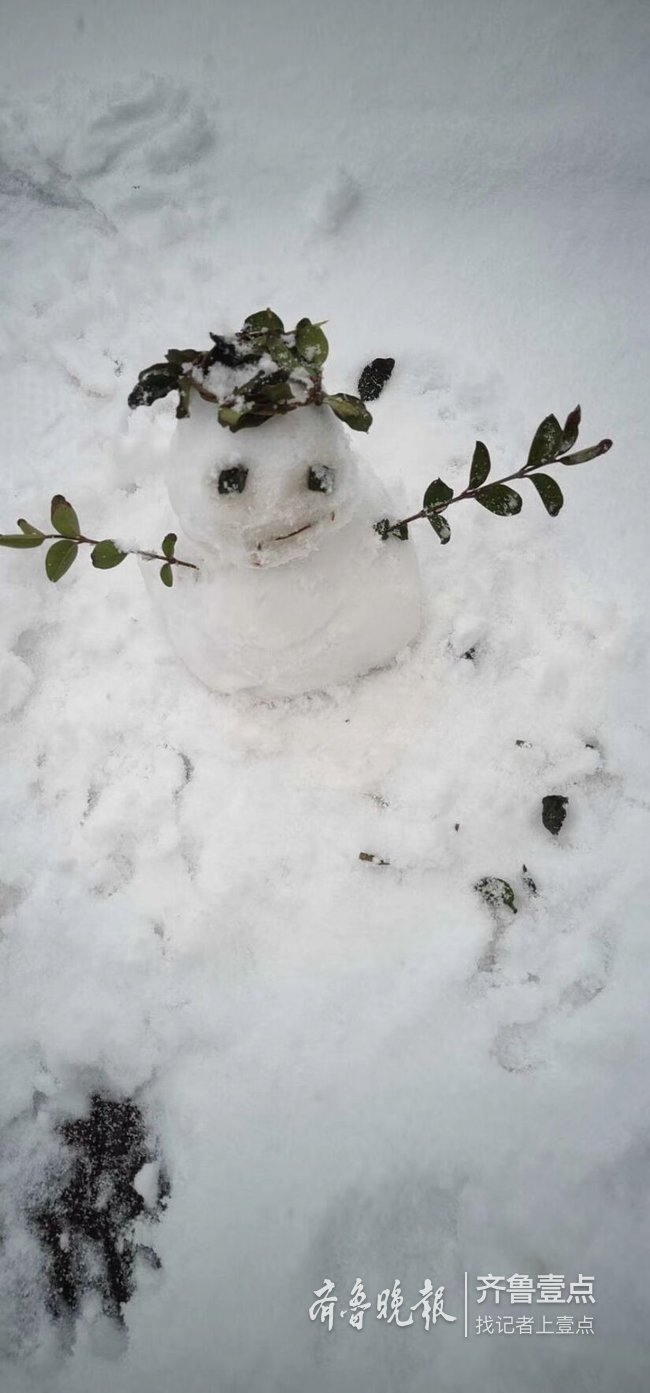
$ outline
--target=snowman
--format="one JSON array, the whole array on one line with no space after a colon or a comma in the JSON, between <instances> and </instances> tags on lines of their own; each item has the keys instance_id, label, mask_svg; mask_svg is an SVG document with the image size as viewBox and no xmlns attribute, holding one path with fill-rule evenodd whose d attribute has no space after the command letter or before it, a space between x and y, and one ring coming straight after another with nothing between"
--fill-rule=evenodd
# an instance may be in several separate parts
<instances>
[{"instance_id":1,"label":"snowman","mask_svg":"<svg viewBox=\"0 0 650 1393\"><path fill-rule=\"evenodd\" d=\"M388 664L416 638L421 624L420 580L414 547L406 537L382 539L375 525L389 510L389 501L375 474L359 462L350 445L348 429L367 430L372 419L362 399L324 391L321 369L329 348L322 327L304 319L289 333L272 310L250 316L239 334L227 338L214 335L210 351L170 350L165 361L143 371L128 401L132 408L178 390L179 406L167 463L167 490L178 520L176 553L197 568L174 566L173 588L162 587L150 562L142 569L170 641L189 669L210 688L224 694L247 690L261 697L284 697L326 689Z\"/></svg>"}]
</instances>

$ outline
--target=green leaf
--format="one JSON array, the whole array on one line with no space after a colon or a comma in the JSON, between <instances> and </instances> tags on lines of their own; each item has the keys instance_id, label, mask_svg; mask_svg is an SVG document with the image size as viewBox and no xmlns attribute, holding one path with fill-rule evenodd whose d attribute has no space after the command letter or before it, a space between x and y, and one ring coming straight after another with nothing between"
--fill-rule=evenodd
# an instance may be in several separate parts
<instances>
[{"instance_id":1,"label":"green leaf","mask_svg":"<svg viewBox=\"0 0 650 1393\"><path fill-rule=\"evenodd\" d=\"M242 429L247 428L257 427L266 422L280 407L276 408L269 405L259 404L259 409L237 413L237 418L235 422L229 425L229 429L234 433Z\"/></svg>"},{"instance_id":2,"label":"green leaf","mask_svg":"<svg viewBox=\"0 0 650 1393\"><path fill-rule=\"evenodd\" d=\"M278 387L284 389L283 394L279 399L287 399L287 395L291 396L291 390L288 383L288 372L284 369L279 369L275 372L271 373L259 371L248 381L238 387L237 391L247 404L245 409L248 410L265 400L274 400L273 396L266 396Z\"/></svg>"},{"instance_id":3,"label":"green leaf","mask_svg":"<svg viewBox=\"0 0 650 1393\"><path fill-rule=\"evenodd\" d=\"M469 483L469 488L474 489L478 488L485 482L489 475L491 466L489 451L483 442L477 440L471 464Z\"/></svg>"},{"instance_id":4,"label":"green leaf","mask_svg":"<svg viewBox=\"0 0 650 1393\"><path fill-rule=\"evenodd\" d=\"M438 478L429 484L424 494L423 505L425 509L433 508L436 504L447 503L453 496L453 489L448 486L442 479Z\"/></svg>"},{"instance_id":5,"label":"green leaf","mask_svg":"<svg viewBox=\"0 0 650 1393\"><path fill-rule=\"evenodd\" d=\"M295 353L292 349L280 335L271 334L267 340L267 350L270 356L279 368L291 371L297 366L297 361Z\"/></svg>"},{"instance_id":6,"label":"green leaf","mask_svg":"<svg viewBox=\"0 0 650 1393\"><path fill-rule=\"evenodd\" d=\"M138 382L145 384L149 382L152 376L159 375L171 382L175 381L179 374L178 360L172 359L173 360L157 362L141 370L138 375Z\"/></svg>"},{"instance_id":7,"label":"green leaf","mask_svg":"<svg viewBox=\"0 0 650 1393\"><path fill-rule=\"evenodd\" d=\"M173 586L173 570L170 564L167 562L160 567L160 577L164 585L170 588Z\"/></svg>"},{"instance_id":8,"label":"green leaf","mask_svg":"<svg viewBox=\"0 0 650 1393\"><path fill-rule=\"evenodd\" d=\"M23 533L27 536L44 538L44 534L40 529L29 523L24 519L18 519L17 524L21 531Z\"/></svg>"},{"instance_id":9,"label":"green leaf","mask_svg":"<svg viewBox=\"0 0 650 1393\"><path fill-rule=\"evenodd\" d=\"M504 484L496 483L482 489L475 495L475 499L484 507L496 515L503 516L515 515L521 511L522 503L521 497L515 490Z\"/></svg>"},{"instance_id":10,"label":"green leaf","mask_svg":"<svg viewBox=\"0 0 650 1393\"><path fill-rule=\"evenodd\" d=\"M545 473L538 473L530 476L530 481L536 489L549 515L553 517L558 515L564 503L563 494L555 479Z\"/></svg>"},{"instance_id":11,"label":"green leaf","mask_svg":"<svg viewBox=\"0 0 650 1393\"><path fill-rule=\"evenodd\" d=\"M453 498L453 490L442 479L438 478L430 483L425 492L423 500L423 506L425 510L432 510L426 512L427 518L442 544L449 542L451 534L449 523L440 512L435 511L436 505L445 504Z\"/></svg>"},{"instance_id":12,"label":"green leaf","mask_svg":"<svg viewBox=\"0 0 650 1393\"><path fill-rule=\"evenodd\" d=\"M46 573L50 581L57 582L70 568L76 559L78 547L75 542L64 539L53 544L47 552L45 560Z\"/></svg>"},{"instance_id":13,"label":"green leaf","mask_svg":"<svg viewBox=\"0 0 650 1393\"><path fill-rule=\"evenodd\" d=\"M308 319L304 318L299 321L295 333L295 342L297 351L303 360L308 366L320 369L328 357L329 349L328 340L320 327L314 324Z\"/></svg>"},{"instance_id":14,"label":"green leaf","mask_svg":"<svg viewBox=\"0 0 650 1393\"><path fill-rule=\"evenodd\" d=\"M267 333L280 334L284 333L284 326L282 320L269 308L248 316L244 322L244 331L248 331L252 333Z\"/></svg>"},{"instance_id":15,"label":"green leaf","mask_svg":"<svg viewBox=\"0 0 650 1393\"><path fill-rule=\"evenodd\" d=\"M254 405L269 403L273 405L293 400L293 393L289 382L277 382L261 386L254 401Z\"/></svg>"},{"instance_id":16,"label":"green leaf","mask_svg":"<svg viewBox=\"0 0 650 1393\"><path fill-rule=\"evenodd\" d=\"M162 549L163 553L168 560L174 557L175 546L177 541L177 534L169 533L164 537L162 544Z\"/></svg>"},{"instance_id":17,"label":"green leaf","mask_svg":"<svg viewBox=\"0 0 650 1393\"><path fill-rule=\"evenodd\" d=\"M560 449L562 442L563 433L557 418L553 415L549 415L541 423L537 429L531 445L526 467L528 469L536 468L548 463L555 459Z\"/></svg>"},{"instance_id":18,"label":"green leaf","mask_svg":"<svg viewBox=\"0 0 650 1393\"><path fill-rule=\"evenodd\" d=\"M552 835L557 836L564 822L566 815L566 806L568 802L568 796L553 794L542 797L542 821L544 826Z\"/></svg>"},{"instance_id":19,"label":"green leaf","mask_svg":"<svg viewBox=\"0 0 650 1393\"><path fill-rule=\"evenodd\" d=\"M385 517L374 524L374 529L383 540L387 540L389 536L393 536L400 540L408 540L409 536L408 523L405 521L399 521L392 524L389 518Z\"/></svg>"},{"instance_id":20,"label":"green leaf","mask_svg":"<svg viewBox=\"0 0 650 1393\"><path fill-rule=\"evenodd\" d=\"M145 369L139 374L137 383L129 395L128 404L130 408L134 409L142 405L150 405L155 401L163 398L178 387L181 373L181 365L175 361L154 364Z\"/></svg>"},{"instance_id":21,"label":"green leaf","mask_svg":"<svg viewBox=\"0 0 650 1393\"><path fill-rule=\"evenodd\" d=\"M236 407L223 404L218 408L218 419L220 424L235 432L248 427L255 427L260 425L270 418L278 408L274 403L256 398ZM251 384L245 384L245 390L249 389Z\"/></svg>"},{"instance_id":22,"label":"green leaf","mask_svg":"<svg viewBox=\"0 0 650 1393\"><path fill-rule=\"evenodd\" d=\"M100 569L110 569L115 567L120 564L125 558L127 553L119 549L111 539L107 539L99 542L94 546L91 552L91 560L94 567Z\"/></svg>"},{"instance_id":23,"label":"green leaf","mask_svg":"<svg viewBox=\"0 0 650 1393\"><path fill-rule=\"evenodd\" d=\"M181 350L175 349L171 349L166 352L165 357L170 364L181 366L185 364L193 364L199 361L204 355L198 351L193 349Z\"/></svg>"},{"instance_id":24,"label":"green leaf","mask_svg":"<svg viewBox=\"0 0 650 1393\"><path fill-rule=\"evenodd\" d=\"M451 535L450 527L446 518L441 513L431 513L427 515L428 520L439 538L441 543L445 544L449 542Z\"/></svg>"},{"instance_id":25,"label":"green leaf","mask_svg":"<svg viewBox=\"0 0 650 1393\"><path fill-rule=\"evenodd\" d=\"M326 394L323 399L330 407L338 418L344 422L352 429L367 432L372 422L372 416L360 399L348 394L340 393L332 395Z\"/></svg>"},{"instance_id":26,"label":"green leaf","mask_svg":"<svg viewBox=\"0 0 650 1393\"><path fill-rule=\"evenodd\" d=\"M40 546L44 539L42 534L36 535L19 533L21 534L15 534L0 535L0 546L18 549L28 549Z\"/></svg>"},{"instance_id":27,"label":"green leaf","mask_svg":"<svg viewBox=\"0 0 650 1393\"><path fill-rule=\"evenodd\" d=\"M567 417L562 433L562 438L559 453L561 454L571 449L578 437L580 423L581 421L581 409L579 404Z\"/></svg>"},{"instance_id":28,"label":"green leaf","mask_svg":"<svg viewBox=\"0 0 650 1393\"><path fill-rule=\"evenodd\" d=\"M232 407L221 405L218 410L218 421L223 426L231 429L236 429L242 417L245 413Z\"/></svg>"},{"instance_id":29,"label":"green leaf","mask_svg":"<svg viewBox=\"0 0 650 1393\"><path fill-rule=\"evenodd\" d=\"M61 495L57 495L52 498L51 505L51 522L56 531L64 537L78 537L80 532L79 520L73 506Z\"/></svg>"},{"instance_id":30,"label":"green leaf","mask_svg":"<svg viewBox=\"0 0 650 1393\"><path fill-rule=\"evenodd\" d=\"M186 419L190 414L190 407L191 391L190 380L186 377L180 377L178 383L179 400L175 412L176 419Z\"/></svg>"},{"instance_id":31,"label":"green leaf","mask_svg":"<svg viewBox=\"0 0 650 1393\"><path fill-rule=\"evenodd\" d=\"M564 465L576 465L596 458L608 452L614 442L608 438L600 441L597 445L575 453L570 455L563 456L558 462Z\"/></svg>"},{"instance_id":32,"label":"green leaf","mask_svg":"<svg viewBox=\"0 0 650 1393\"><path fill-rule=\"evenodd\" d=\"M474 887L493 911L504 905L510 909L513 913L517 913L514 897L514 892L510 884L501 878L489 876L481 879Z\"/></svg>"}]
</instances>

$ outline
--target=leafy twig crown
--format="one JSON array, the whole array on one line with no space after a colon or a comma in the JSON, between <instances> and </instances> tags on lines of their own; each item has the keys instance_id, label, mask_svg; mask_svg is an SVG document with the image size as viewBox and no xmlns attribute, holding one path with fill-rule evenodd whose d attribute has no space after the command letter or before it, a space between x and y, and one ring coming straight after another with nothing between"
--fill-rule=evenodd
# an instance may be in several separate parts
<instances>
[{"instance_id":1,"label":"leafy twig crown","mask_svg":"<svg viewBox=\"0 0 650 1393\"><path fill-rule=\"evenodd\" d=\"M248 316L239 332L229 337L211 333L212 347L205 351L190 349L168 349L164 360L142 370L128 400L130 408L148 405L174 391L178 392L177 418L189 417L193 392L216 406L219 423L233 432L262 425L271 418L308 405L328 405L337 417L354 430L368 431L373 419L362 398L343 393L331 394L324 390L321 371L329 353L329 345L321 324L302 318L293 330L286 330L280 317L268 308Z\"/></svg>"}]
</instances>

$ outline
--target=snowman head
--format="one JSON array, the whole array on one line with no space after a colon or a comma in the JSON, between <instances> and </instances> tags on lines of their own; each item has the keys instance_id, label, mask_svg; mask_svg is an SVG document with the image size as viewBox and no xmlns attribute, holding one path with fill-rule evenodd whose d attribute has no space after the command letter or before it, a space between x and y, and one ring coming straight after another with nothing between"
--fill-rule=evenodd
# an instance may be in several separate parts
<instances>
[{"instance_id":1,"label":"snowman head","mask_svg":"<svg viewBox=\"0 0 650 1393\"><path fill-rule=\"evenodd\" d=\"M191 418L178 421L169 452L168 483L171 502L188 537L214 552L221 562L259 566L277 565L305 554L321 544L324 535L345 525L352 513L356 496L357 466L345 429L325 406L273 417L261 430L242 430L234 435L220 427L212 408L202 400L192 406Z\"/></svg>"}]
</instances>

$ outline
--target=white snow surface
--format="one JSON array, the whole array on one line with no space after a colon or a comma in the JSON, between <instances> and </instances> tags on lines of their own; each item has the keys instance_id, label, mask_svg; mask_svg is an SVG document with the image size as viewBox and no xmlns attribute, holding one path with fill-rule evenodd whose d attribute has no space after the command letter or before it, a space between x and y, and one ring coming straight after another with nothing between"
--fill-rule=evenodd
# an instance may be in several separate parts
<instances>
[{"instance_id":1,"label":"white snow surface","mask_svg":"<svg viewBox=\"0 0 650 1393\"><path fill-rule=\"evenodd\" d=\"M88 534L158 544L173 522L163 475L174 410L169 402L130 414L125 399L139 372L168 346L197 343L270 304L287 322L328 320L327 383L353 393L360 368L376 354L397 359L362 452L401 512L413 511L434 476L464 487L476 438L490 445L495 479L520 464L538 420L583 404L585 445L611 434L611 454L558 476L567 506L551 521L529 485L520 517L502 520L467 502L449 512L453 540L444 549L424 522L413 529L427 608L419 641L388 669L309 697L274 701L213 695L177 661L134 562L96 573L86 556L54 587L44 577L41 552L0 551L0 732L3 784L0 848L0 1336L2 1393L355 1393L359 1390L639 1393L647 1387L648 1167L648 503L647 439L650 11L635 0L472 0L213 4L196 0L188 17L160 0L2 4L0 139L0 262L3 286L1 526L21 516L45 526L52 493L70 497ZM142 1269L121 1338L88 1301L69 1350L45 1316L40 1255L24 1216L55 1149L54 1122L78 1114L94 1087L135 1095L158 1136L173 1190L165 1218L147 1234L164 1266ZM595 1275L594 1337L477 1336L463 1331L463 1273ZM375 1317L376 1294L400 1277L407 1310L429 1276L458 1323L399 1330ZM307 1309L327 1276L344 1306L358 1276L373 1304L362 1331L310 1322ZM494 916L472 887L485 875L509 881L519 910ZM541 798L568 795L568 818L556 839L540 823Z\"/></svg>"}]
</instances>

